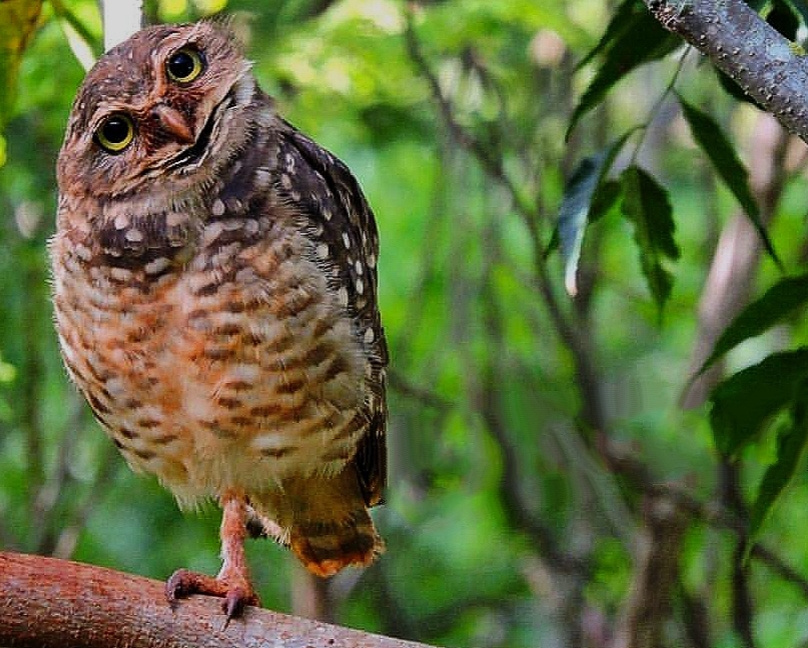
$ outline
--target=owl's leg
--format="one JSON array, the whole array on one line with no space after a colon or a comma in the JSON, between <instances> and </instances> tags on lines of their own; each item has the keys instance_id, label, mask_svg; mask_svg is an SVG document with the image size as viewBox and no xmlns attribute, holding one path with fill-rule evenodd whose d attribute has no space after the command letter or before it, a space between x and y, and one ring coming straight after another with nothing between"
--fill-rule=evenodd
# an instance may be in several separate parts
<instances>
[{"instance_id":1,"label":"owl's leg","mask_svg":"<svg viewBox=\"0 0 808 648\"><path fill-rule=\"evenodd\" d=\"M223 597L223 608L227 618L226 623L231 619L241 614L245 605L261 605L251 583L243 544L247 534L248 511L246 498L243 493L229 491L221 497L223 512L221 535L223 566L215 578L207 575L180 569L174 572L167 582L166 587L167 598L172 605L176 603L177 599L194 593Z\"/></svg>"}]
</instances>

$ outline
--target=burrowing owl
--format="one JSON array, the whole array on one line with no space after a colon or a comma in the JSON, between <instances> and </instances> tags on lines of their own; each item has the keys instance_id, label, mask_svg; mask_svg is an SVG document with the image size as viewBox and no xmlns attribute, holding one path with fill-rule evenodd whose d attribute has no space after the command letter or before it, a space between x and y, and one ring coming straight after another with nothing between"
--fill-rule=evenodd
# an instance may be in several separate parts
<instances>
[{"instance_id":1,"label":"burrowing owl","mask_svg":"<svg viewBox=\"0 0 808 648\"><path fill-rule=\"evenodd\" d=\"M248 521L259 520L265 532L289 547L312 573L328 577L347 565L368 565L383 547L367 509L380 502L385 479L385 369L388 354L377 304L377 231L372 212L347 166L278 116L272 100L260 90L236 42L223 27L204 23L146 28L105 55L88 74L77 95L58 162L59 199L57 232L51 244L56 322L65 364L99 421L134 469L155 474L183 506L213 496L223 505L222 538L223 567L216 579L179 569L167 582L169 599L195 591L223 596L228 618L256 600L242 550Z\"/></svg>"}]
</instances>

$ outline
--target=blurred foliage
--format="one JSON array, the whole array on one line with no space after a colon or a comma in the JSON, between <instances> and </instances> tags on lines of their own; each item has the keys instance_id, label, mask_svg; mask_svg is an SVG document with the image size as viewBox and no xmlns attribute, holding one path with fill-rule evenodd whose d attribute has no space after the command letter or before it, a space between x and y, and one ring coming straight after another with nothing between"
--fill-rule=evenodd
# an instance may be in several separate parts
<instances>
[{"instance_id":1,"label":"blurred foliage","mask_svg":"<svg viewBox=\"0 0 808 648\"><path fill-rule=\"evenodd\" d=\"M662 646L746 646L745 623L759 646L805 645L808 638L806 608L808 479L802 456L805 444L806 342L804 278L806 255L805 146L784 136L781 156L752 155L765 115L728 93L709 68L657 27L639 2L436 0L408 4L394 0L150 0L144 6L150 21L189 21L224 10L244 37L259 80L289 120L344 159L360 180L377 215L382 240L380 298L391 354L390 485L386 505L374 512L389 549L372 569L339 575L328 586L336 620L356 627L451 646L605 646L622 626L649 558L644 549L668 523L676 525L673 581L657 583L670 595ZM98 54L102 26L95 1L37 2L0 2L0 440L0 547L63 556L163 579L179 566L214 573L218 568L218 508L182 514L160 485L128 470L65 378L51 324L46 248L55 210L54 164L74 93L84 75L80 61ZM684 411L680 397L713 349L697 355L702 331L697 315L720 234L736 218L751 218L779 255L763 254L747 288L753 303L729 328L709 362L730 377L714 391L713 402ZM291 556L265 541L249 541L248 552L265 606L293 610L293 585L301 575ZM795 36L806 19L802 1L765 3L769 20ZM771 164L769 184L754 184L745 165ZM660 501L671 503L680 517L662 522L651 514Z\"/></svg>"},{"instance_id":2,"label":"blurred foliage","mask_svg":"<svg viewBox=\"0 0 808 648\"><path fill-rule=\"evenodd\" d=\"M41 0L5 0L0 6L0 118L8 113L14 98L21 59L29 40L37 27L42 5ZM3 161L2 154L0 156L0 165ZM0 126L4 125L2 119L0 119Z\"/></svg>"}]
</instances>

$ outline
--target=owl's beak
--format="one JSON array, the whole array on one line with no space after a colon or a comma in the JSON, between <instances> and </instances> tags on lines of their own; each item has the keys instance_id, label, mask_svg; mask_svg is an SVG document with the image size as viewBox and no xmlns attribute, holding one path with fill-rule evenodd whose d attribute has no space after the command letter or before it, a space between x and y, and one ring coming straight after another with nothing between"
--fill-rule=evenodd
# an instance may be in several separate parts
<instances>
[{"instance_id":1,"label":"owl's beak","mask_svg":"<svg viewBox=\"0 0 808 648\"><path fill-rule=\"evenodd\" d=\"M157 116L160 123L164 130L174 136L180 143L190 144L195 141L194 135L185 118L181 112L165 104L159 104L153 108L153 113Z\"/></svg>"}]
</instances>

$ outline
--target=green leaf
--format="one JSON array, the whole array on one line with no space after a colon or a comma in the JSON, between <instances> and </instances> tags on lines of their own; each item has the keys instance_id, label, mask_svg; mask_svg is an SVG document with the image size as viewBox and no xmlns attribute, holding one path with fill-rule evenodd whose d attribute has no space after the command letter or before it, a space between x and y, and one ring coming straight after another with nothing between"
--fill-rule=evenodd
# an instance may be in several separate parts
<instances>
[{"instance_id":1,"label":"green leaf","mask_svg":"<svg viewBox=\"0 0 808 648\"><path fill-rule=\"evenodd\" d=\"M577 291L576 274L586 227L588 223L603 215L616 200L619 194L619 187L614 183L603 184L603 178L610 168L614 159L631 133L629 132L608 147L594 155L584 158L575 170L565 187L557 223L558 240L564 266L565 286L569 294L574 295Z\"/></svg>"},{"instance_id":2,"label":"green leaf","mask_svg":"<svg viewBox=\"0 0 808 648\"><path fill-rule=\"evenodd\" d=\"M790 3L779 0L773 0L769 11L766 17L766 22L770 25L786 38L791 41L795 41L800 24L800 17L798 13Z\"/></svg>"},{"instance_id":3,"label":"green leaf","mask_svg":"<svg viewBox=\"0 0 808 648\"><path fill-rule=\"evenodd\" d=\"M592 223L597 221L612 209L620 197L622 189L621 184L615 180L602 180L595 192L592 201L589 212L589 222Z\"/></svg>"},{"instance_id":4,"label":"green leaf","mask_svg":"<svg viewBox=\"0 0 808 648\"><path fill-rule=\"evenodd\" d=\"M626 31L630 29L635 15L641 10L639 3L635 0L624 0L617 8L599 42L579 61L575 67L576 71L584 67L595 57L608 49L614 43L620 40Z\"/></svg>"},{"instance_id":5,"label":"green leaf","mask_svg":"<svg viewBox=\"0 0 808 648\"><path fill-rule=\"evenodd\" d=\"M621 208L624 214L634 225L635 239L639 247L641 264L652 294L660 311L670 294L673 282L671 275L664 265L665 259L676 260L680 253L673 236L675 229L670 201L666 190L658 184L654 178L638 167L633 166L626 169L621 175L620 179L623 189Z\"/></svg>"},{"instance_id":6,"label":"green leaf","mask_svg":"<svg viewBox=\"0 0 808 648\"><path fill-rule=\"evenodd\" d=\"M748 180L748 172L738 157L731 143L719 126L709 115L677 95L678 99L695 140L706 155L717 173L733 194L752 221L768 253L778 266L782 266L760 217L760 210L753 196Z\"/></svg>"},{"instance_id":7,"label":"green leaf","mask_svg":"<svg viewBox=\"0 0 808 648\"><path fill-rule=\"evenodd\" d=\"M89 70L103 51L103 44L100 38L95 37L85 24L60 0L51 0L50 3L61 26L73 54L85 70Z\"/></svg>"},{"instance_id":8,"label":"green leaf","mask_svg":"<svg viewBox=\"0 0 808 648\"><path fill-rule=\"evenodd\" d=\"M664 57L681 44L681 39L663 28L642 3L637 0L626 0L610 24L604 36L592 52L584 58L584 63L597 53L603 53L603 62L581 98L573 113L566 134L567 139L582 116L601 102L613 85L641 64Z\"/></svg>"},{"instance_id":9,"label":"green leaf","mask_svg":"<svg viewBox=\"0 0 808 648\"><path fill-rule=\"evenodd\" d=\"M5 0L0 3L0 129L8 121L16 93L16 87L22 55L31 37L37 28L42 4L41 0Z\"/></svg>"},{"instance_id":10,"label":"green leaf","mask_svg":"<svg viewBox=\"0 0 808 648\"><path fill-rule=\"evenodd\" d=\"M806 385L803 384L793 410L791 423L780 432L777 441L777 459L767 470L760 484L756 499L750 511L750 547L771 511L772 507L797 470L808 439L808 412L806 411L805 392Z\"/></svg>"},{"instance_id":11,"label":"green leaf","mask_svg":"<svg viewBox=\"0 0 808 648\"><path fill-rule=\"evenodd\" d=\"M735 374L718 385L711 395L710 421L716 446L725 455L732 456L758 436L773 416L794 401L799 388L808 376L808 348L801 348L796 350L778 353L769 356L762 361Z\"/></svg>"},{"instance_id":12,"label":"green leaf","mask_svg":"<svg viewBox=\"0 0 808 648\"><path fill-rule=\"evenodd\" d=\"M788 4L795 13L799 19L802 25L808 25L808 6L804 0L788 0L787 4Z\"/></svg>"},{"instance_id":13,"label":"green leaf","mask_svg":"<svg viewBox=\"0 0 808 648\"><path fill-rule=\"evenodd\" d=\"M808 273L800 276L784 278L768 290L762 297L748 305L728 326L717 341L711 354L700 369L699 374L730 350L742 342L762 333L808 302Z\"/></svg>"}]
</instances>

